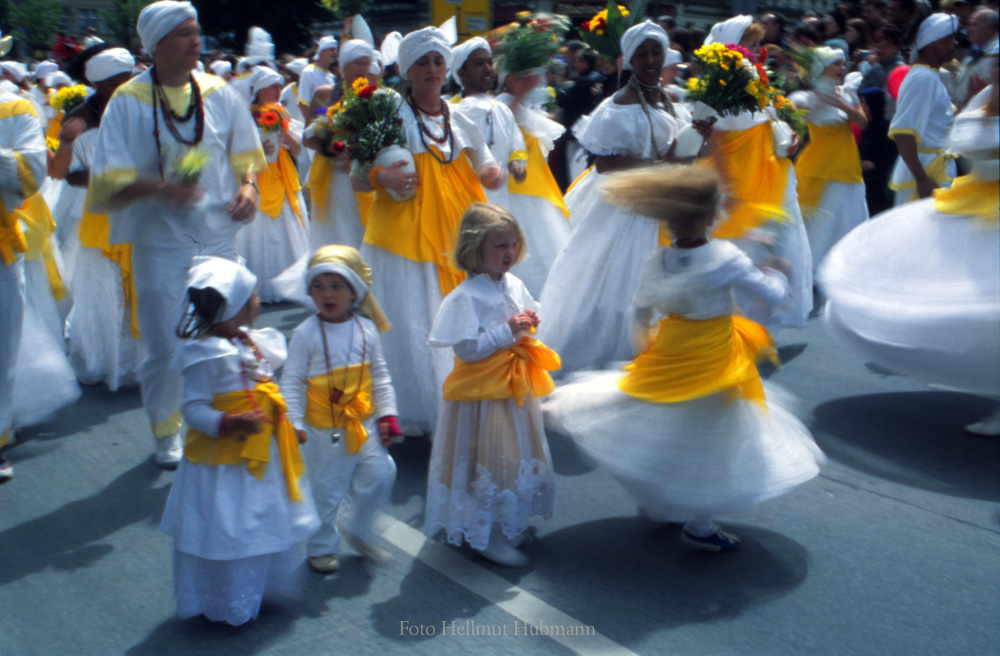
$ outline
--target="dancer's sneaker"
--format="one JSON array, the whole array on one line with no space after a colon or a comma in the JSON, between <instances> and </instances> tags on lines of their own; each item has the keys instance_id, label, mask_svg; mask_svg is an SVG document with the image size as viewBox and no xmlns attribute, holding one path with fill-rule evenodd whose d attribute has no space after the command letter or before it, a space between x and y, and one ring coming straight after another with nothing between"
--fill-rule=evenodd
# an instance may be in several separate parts
<instances>
[{"instance_id":1,"label":"dancer's sneaker","mask_svg":"<svg viewBox=\"0 0 1000 656\"><path fill-rule=\"evenodd\" d=\"M740 547L740 542L738 538L725 533L721 529L717 529L712 535L701 537L692 534L685 530L682 531L682 541L687 545L696 549L717 553L723 553L737 551Z\"/></svg>"},{"instance_id":2,"label":"dancer's sneaker","mask_svg":"<svg viewBox=\"0 0 1000 656\"><path fill-rule=\"evenodd\" d=\"M184 443L179 432L167 437L161 438L156 440L156 450L155 459L158 466L166 470L176 470L183 456Z\"/></svg>"},{"instance_id":3,"label":"dancer's sneaker","mask_svg":"<svg viewBox=\"0 0 1000 656\"><path fill-rule=\"evenodd\" d=\"M330 554L314 557L309 557L308 561L310 568L319 573L325 574L335 572L340 568L339 560L336 554Z\"/></svg>"}]
</instances>

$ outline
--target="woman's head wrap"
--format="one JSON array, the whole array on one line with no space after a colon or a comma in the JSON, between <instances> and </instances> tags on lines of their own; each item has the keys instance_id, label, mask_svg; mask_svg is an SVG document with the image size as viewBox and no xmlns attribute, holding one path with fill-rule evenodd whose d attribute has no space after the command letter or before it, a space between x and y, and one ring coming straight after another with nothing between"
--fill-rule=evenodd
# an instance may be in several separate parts
<instances>
[{"instance_id":1,"label":"woman's head wrap","mask_svg":"<svg viewBox=\"0 0 1000 656\"><path fill-rule=\"evenodd\" d=\"M357 39L352 39L343 43L340 49L339 56L339 62L341 66L365 57L374 59L374 48L365 41Z\"/></svg>"},{"instance_id":2,"label":"woman's head wrap","mask_svg":"<svg viewBox=\"0 0 1000 656\"><path fill-rule=\"evenodd\" d=\"M156 46L161 40L181 23L189 19L197 19L197 12L190 2L179 2L172 0L161 0L147 6L141 11L137 23L137 32L140 37L143 48L152 56L155 52Z\"/></svg>"},{"instance_id":3,"label":"woman's head wrap","mask_svg":"<svg viewBox=\"0 0 1000 656\"><path fill-rule=\"evenodd\" d=\"M227 302L218 321L223 322L235 317L251 298L257 285L257 278L249 269L231 260L212 256L195 256L188 271L187 288L203 289L212 288L219 292Z\"/></svg>"},{"instance_id":4,"label":"woman's head wrap","mask_svg":"<svg viewBox=\"0 0 1000 656\"><path fill-rule=\"evenodd\" d=\"M211 63L209 66L214 74L219 77L223 77L227 74L231 73L232 69L232 66L231 62L223 60L218 60Z\"/></svg>"},{"instance_id":5,"label":"woman's head wrap","mask_svg":"<svg viewBox=\"0 0 1000 656\"><path fill-rule=\"evenodd\" d=\"M249 77L249 81L251 92L251 98L254 98L260 90L276 85L284 85L284 79L280 74L268 67L262 66L255 66L252 71Z\"/></svg>"},{"instance_id":6,"label":"woman's head wrap","mask_svg":"<svg viewBox=\"0 0 1000 656\"><path fill-rule=\"evenodd\" d=\"M335 273L345 278L357 297L354 307L361 314L374 322L381 333L390 329L391 325L374 296L370 291L372 284L371 270L354 247L342 245L327 245L317 250L310 259L305 281L307 295L314 279L319 275L326 273Z\"/></svg>"},{"instance_id":7,"label":"woman's head wrap","mask_svg":"<svg viewBox=\"0 0 1000 656\"><path fill-rule=\"evenodd\" d=\"M446 35L438 27L425 27L425 28L412 32L405 36L398 46L398 59L401 76L408 80L408 71L416 61L426 54L433 52L439 53L443 56L446 66L450 65L452 54L450 44Z\"/></svg>"},{"instance_id":8,"label":"woman's head wrap","mask_svg":"<svg viewBox=\"0 0 1000 656\"><path fill-rule=\"evenodd\" d=\"M44 60L37 65L33 73L33 75L36 80L42 80L52 74L60 70L58 64L50 60Z\"/></svg>"},{"instance_id":9,"label":"woman's head wrap","mask_svg":"<svg viewBox=\"0 0 1000 656\"><path fill-rule=\"evenodd\" d=\"M383 57L383 62L386 67L390 66L398 61L398 56L399 46L404 37L398 31L394 31L386 35L380 47L380 51Z\"/></svg>"},{"instance_id":10,"label":"woman's head wrap","mask_svg":"<svg viewBox=\"0 0 1000 656\"><path fill-rule=\"evenodd\" d=\"M28 74L27 68L23 63L15 61L5 61L0 64L0 70L13 76L19 84L21 83Z\"/></svg>"},{"instance_id":11,"label":"woman's head wrap","mask_svg":"<svg viewBox=\"0 0 1000 656\"><path fill-rule=\"evenodd\" d=\"M915 50L918 52L928 45L934 42L949 36L955 33L959 30L958 18L954 15L942 13L934 13L927 17L919 26L915 40Z\"/></svg>"},{"instance_id":12,"label":"woman's head wrap","mask_svg":"<svg viewBox=\"0 0 1000 656\"><path fill-rule=\"evenodd\" d=\"M809 77L814 80L822 76L828 67L839 60L844 60L845 56L843 50L839 48L833 48L826 46L821 46L813 49L813 58L809 73Z\"/></svg>"},{"instance_id":13,"label":"woman's head wrap","mask_svg":"<svg viewBox=\"0 0 1000 656\"><path fill-rule=\"evenodd\" d=\"M318 42L315 60L318 60L321 53L325 50L333 48L333 49L337 48L338 44L337 40L332 36L323 36Z\"/></svg>"},{"instance_id":14,"label":"woman's head wrap","mask_svg":"<svg viewBox=\"0 0 1000 656\"><path fill-rule=\"evenodd\" d=\"M302 72L309 63L307 59L303 58L295 58L286 63L285 67L288 71L297 76L301 75Z\"/></svg>"},{"instance_id":15,"label":"woman's head wrap","mask_svg":"<svg viewBox=\"0 0 1000 656\"><path fill-rule=\"evenodd\" d=\"M61 71L54 72L45 78L44 83L46 87L52 88L62 86L72 86L74 83L72 79L65 73Z\"/></svg>"},{"instance_id":16,"label":"woman's head wrap","mask_svg":"<svg viewBox=\"0 0 1000 656\"><path fill-rule=\"evenodd\" d=\"M85 67L85 76L88 82L93 84L110 78L123 73L130 73L135 65L134 57L125 48L109 48L91 57L87 61Z\"/></svg>"},{"instance_id":17,"label":"woman's head wrap","mask_svg":"<svg viewBox=\"0 0 1000 656\"><path fill-rule=\"evenodd\" d=\"M471 38L459 45L452 48L452 58L450 66L450 76L454 82L461 87L463 86L458 76L458 71L465 63L474 51L481 49L485 50L492 55L492 50L489 44L484 38L476 36Z\"/></svg>"},{"instance_id":18,"label":"woman's head wrap","mask_svg":"<svg viewBox=\"0 0 1000 656\"><path fill-rule=\"evenodd\" d=\"M724 45L731 44L738 44L742 38L745 31L753 22L753 18L748 15L738 15L725 21L715 24L704 41L704 45L708 45L714 43L720 43Z\"/></svg>"},{"instance_id":19,"label":"woman's head wrap","mask_svg":"<svg viewBox=\"0 0 1000 656\"><path fill-rule=\"evenodd\" d=\"M665 56L670 44L669 37L663 28L651 21L647 20L642 23L633 26L625 31L621 39L621 47L623 55L623 69L632 70L630 61L636 51L643 42L650 39L661 43Z\"/></svg>"}]
</instances>

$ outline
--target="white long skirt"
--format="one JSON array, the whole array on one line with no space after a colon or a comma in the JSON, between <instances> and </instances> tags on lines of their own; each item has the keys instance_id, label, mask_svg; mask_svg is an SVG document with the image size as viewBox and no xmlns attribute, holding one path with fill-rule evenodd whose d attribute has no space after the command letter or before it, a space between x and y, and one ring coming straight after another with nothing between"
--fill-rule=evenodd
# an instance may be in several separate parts
<instances>
[{"instance_id":1,"label":"white long skirt","mask_svg":"<svg viewBox=\"0 0 1000 656\"><path fill-rule=\"evenodd\" d=\"M449 543L460 545L465 541L475 549L486 549L493 525L497 524L507 538L513 540L528 528L530 516L537 515L549 518L553 510L554 478L538 400L528 395L520 408L514 399L462 402L443 401L430 459L424 532L431 537L443 528Z\"/></svg>"},{"instance_id":2,"label":"white long skirt","mask_svg":"<svg viewBox=\"0 0 1000 656\"><path fill-rule=\"evenodd\" d=\"M271 217L259 211L254 220L240 229L236 238L237 251L246 261L246 265L258 278L257 292L262 302L267 303L280 302L284 297L274 288L273 279L291 266L301 257L309 252L309 239L307 231L308 216L301 192L297 192L299 207L303 214L303 221L299 219L286 198L278 217Z\"/></svg>"},{"instance_id":3,"label":"white long skirt","mask_svg":"<svg viewBox=\"0 0 1000 656\"><path fill-rule=\"evenodd\" d=\"M562 360L560 375L579 370L600 368L611 362L630 359L633 355L629 335L628 319L631 303L639 284L639 275L646 256L658 248L660 223L653 219L625 211L604 201L596 190L604 178L592 170L567 197L572 215L582 216L567 243L556 258L539 299L545 313L539 328L538 338L559 354Z\"/></svg>"},{"instance_id":4,"label":"white long skirt","mask_svg":"<svg viewBox=\"0 0 1000 656\"><path fill-rule=\"evenodd\" d=\"M112 391L138 382L139 369L146 351L132 335L130 309L126 306L120 266L93 248L80 248L77 258L77 271L72 289L74 304L67 320L67 338L69 342L69 358L78 379L85 384L103 383Z\"/></svg>"},{"instance_id":5,"label":"white long skirt","mask_svg":"<svg viewBox=\"0 0 1000 656\"><path fill-rule=\"evenodd\" d=\"M296 503L289 498L276 444L272 442L270 460L260 481L250 473L245 465L202 465L183 459L177 471L163 515L160 529L174 540L175 587L179 616L183 618L203 614L215 621L241 624L257 616L261 601L269 590L279 590L287 597L298 589L294 576L295 564L302 562L301 543L318 528L319 524L307 478L299 479L303 500Z\"/></svg>"},{"instance_id":6,"label":"white long skirt","mask_svg":"<svg viewBox=\"0 0 1000 656\"><path fill-rule=\"evenodd\" d=\"M775 391L769 389L767 407L740 399L730 402L724 392L681 403L653 403L635 399L618 389L617 384L625 372L595 372L559 388L542 402L548 428L570 436L587 456L608 470L650 515L659 521L682 522L743 510L784 493L816 476L824 457L803 423L771 398Z\"/></svg>"},{"instance_id":7,"label":"white long skirt","mask_svg":"<svg viewBox=\"0 0 1000 656\"><path fill-rule=\"evenodd\" d=\"M524 194L510 193L507 207L517 219L524 234L527 245L527 255L511 272L523 281L533 297L539 298L550 271L559 253L569 241L571 230L570 225L563 211L544 198Z\"/></svg>"},{"instance_id":8,"label":"white long skirt","mask_svg":"<svg viewBox=\"0 0 1000 656\"><path fill-rule=\"evenodd\" d=\"M451 349L430 347L427 342L431 326L443 299L440 289L436 264L412 261L365 242L361 248L361 255L371 268L374 281L373 291L394 328L380 335L384 356L394 384L400 421L405 429L418 429L426 433L436 425L444 381L455 365Z\"/></svg>"},{"instance_id":9,"label":"white long skirt","mask_svg":"<svg viewBox=\"0 0 1000 656\"><path fill-rule=\"evenodd\" d=\"M327 203L325 210L316 206L315 200L312 205L313 217L310 227L309 244L312 252L321 247L330 244L342 244L360 248L363 241L365 229L361 221L356 195L350 184L350 176L348 172L338 170L333 173L331 188L328 192Z\"/></svg>"},{"instance_id":10,"label":"white long skirt","mask_svg":"<svg viewBox=\"0 0 1000 656\"><path fill-rule=\"evenodd\" d=\"M853 229L869 218L864 183L843 183L830 181L826 184L817 208L813 209L805 219L805 225L813 258L813 273L817 272L822 261L833 246Z\"/></svg>"},{"instance_id":11,"label":"white long skirt","mask_svg":"<svg viewBox=\"0 0 1000 656\"><path fill-rule=\"evenodd\" d=\"M77 259L81 248L79 233L87 192L87 187L75 187L63 182L54 203L50 207L53 218L56 224L55 238L61 253L65 270L64 281L69 287L73 287L77 264Z\"/></svg>"},{"instance_id":12,"label":"white long skirt","mask_svg":"<svg viewBox=\"0 0 1000 656\"><path fill-rule=\"evenodd\" d=\"M1000 398L1000 230L995 222L937 212L932 198L899 206L856 228L833 248L820 269L819 279L829 299L826 308L827 325L835 337L859 355L892 371L958 390Z\"/></svg>"}]
</instances>

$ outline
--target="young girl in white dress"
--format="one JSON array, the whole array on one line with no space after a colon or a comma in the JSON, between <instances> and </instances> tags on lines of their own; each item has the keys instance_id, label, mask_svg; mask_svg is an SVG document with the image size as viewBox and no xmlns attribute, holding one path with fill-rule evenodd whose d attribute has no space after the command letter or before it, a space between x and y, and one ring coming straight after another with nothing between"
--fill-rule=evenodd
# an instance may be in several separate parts
<instances>
[{"instance_id":1,"label":"young girl in white dress","mask_svg":"<svg viewBox=\"0 0 1000 656\"><path fill-rule=\"evenodd\" d=\"M285 338L274 329L248 331L259 309L255 276L242 265L218 257L197 257L189 271L187 294L189 306L177 333L184 340L175 353L173 366L183 377L183 416L188 428L184 453L165 508L160 530L173 538L174 580L178 615L181 619L202 615L213 621L239 625L257 617L262 599L291 600L298 595L302 558L300 545L319 525L308 484L302 477L304 466L293 427L285 415L286 405L274 381L274 371L285 358Z\"/></svg>"},{"instance_id":2,"label":"young girl in white dress","mask_svg":"<svg viewBox=\"0 0 1000 656\"><path fill-rule=\"evenodd\" d=\"M734 288L757 297L764 306L778 307L788 294L784 274L756 267L732 242L706 239L718 205L720 190L717 175L708 168L656 168L624 173L609 184L609 196L640 213L664 219L673 236L673 245L656 251L645 260L633 309L633 340L639 356L622 371L593 373L559 388L544 404L547 425L572 437L584 452L606 468L639 503L640 512L654 520L683 523L682 540L694 548L717 552L737 550L740 540L721 531L712 519L720 514L739 511L778 495L816 476L821 455L806 428L791 414L766 397L754 361L774 349L766 329L735 313Z\"/></svg>"},{"instance_id":3,"label":"young girl in white dress","mask_svg":"<svg viewBox=\"0 0 1000 656\"><path fill-rule=\"evenodd\" d=\"M559 368L559 356L529 335L539 325L538 306L521 281L508 272L525 253L523 234L513 216L505 209L486 203L476 203L463 215L454 261L470 276L445 298L434 322L429 341L432 346L453 348L456 366L446 380L430 461L424 532L431 537L444 528L448 542L461 546L463 540L491 561L517 568L528 564L528 558L515 547L532 515L550 516L553 508L554 478L538 400L555 387L547 371Z\"/></svg>"},{"instance_id":4,"label":"young girl in white dress","mask_svg":"<svg viewBox=\"0 0 1000 656\"><path fill-rule=\"evenodd\" d=\"M304 448L311 486L322 524L306 545L311 568L322 573L339 570L340 533L337 522L340 505L349 497L352 510L347 537L364 556L377 559L380 551L373 543L373 525L379 511L387 504L396 473L395 463L385 448L401 435L396 416L395 396L378 335L391 327L370 290L372 274L354 247L331 244L318 250L310 260L305 279L306 288L319 312L299 325L293 334L282 376L282 389L288 403L288 415Z\"/></svg>"}]
</instances>

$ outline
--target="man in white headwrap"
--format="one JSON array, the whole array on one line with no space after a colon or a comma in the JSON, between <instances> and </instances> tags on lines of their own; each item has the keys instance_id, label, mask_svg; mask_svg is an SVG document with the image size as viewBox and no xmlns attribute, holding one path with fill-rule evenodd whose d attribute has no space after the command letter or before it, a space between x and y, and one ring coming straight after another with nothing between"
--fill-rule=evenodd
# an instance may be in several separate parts
<instances>
[{"instance_id":1,"label":"man in white headwrap","mask_svg":"<svg viewBox=\"0 0 1000 656\"><path fill-rule=\"evenodd\" d=\"M215 60L208 65L213 74L227 81L228 82L232 77L232 66L231 62L224 60Z\"/></svg>"},{"instance_id":2,"label":"man in white headwrap","mask_svg":"<svg viewBox=\"0 0 1000 656\"><path fill-rule=\"evenodd\" d=\"M111 229L110 243L133 243L133 266L140 337L148 352L140 371L143 401L157 442L157 462L165 468L175 468L181 456L181 379L169 367L177 341L175 331L183 313L186 269L194 256L207 254L236 259L235 235L242 223L255 215L258 199L256 173L266 165L257 130L247 107L227 84L216 76L194 72L199 59L201 43L196 11L190 3L165 0L148 5L141 13L136 27L145 50L153 56L154 66L120 87L108 105L101 124L90 180L91 210L108 212ZM197 147L207 158L197 183L184 182L182 156Z\"/></svg>"},{"instance_id":3,"label":"man in white headwrap","mask_svg":"<svg viewBox=\"0 0 1000 656\"><path fill-rule=\"evenodd\" d=\"M708 45L714 43L720 43L724 45L731 44L739 44L747 27L753 23L753 18L748 15L737 15L725 21L713 25L709 34L705 40L703 45Z\"/></svg>"},{"instance_id":4,"label":"man in white headwrap","mask_svg":"<svg viewBox=\"0 0 1000 656\"><path fill-rule=\"evenodd\" d=\"M38 113L32 103L0 88L0 194L0 296L3 306L0 316L0 449L9 442L13 431L15 362L20 343L25 303L24 253L27 247L21 225L13 212L29 196L36 192L45 180L47 163L47 150ZM13 467L0 455L0 483L13 477Z\"/></svg>"},{"instance_id":5,"label":"man in white headwrap","mask_svg":"<svg viewBox=\"0 0 1000 656\"><path fill-rule=\"evenodd\" d=\"M895 193L895 205L930 196L935 188L949 185L956 173L955 162L945 151L946 140L954 118L951 100L938 72L942 64L951 60L955 50L955 34L958 30L957 17L937 12L927 17L919 26L914 44L917 60L900 86L896 113L891 122L889 136L895 140L899 154L888 185Z\"/></svg>"},{"instance_id":6,"label":"man in white headwrap","mask_svg":"<svg viewBox=\"0 0 1000 656\"><path fill-rule=\"evenodd\" d=\"M337 79L332 70L337 60L338 52L338 42L333 36L325 36L320 39L315 60L301 72L297 88L300 108L306 120L306 124L310 123L309 107L316 89L325 85L336 85Z\"/></svg>"}]
</instances>

